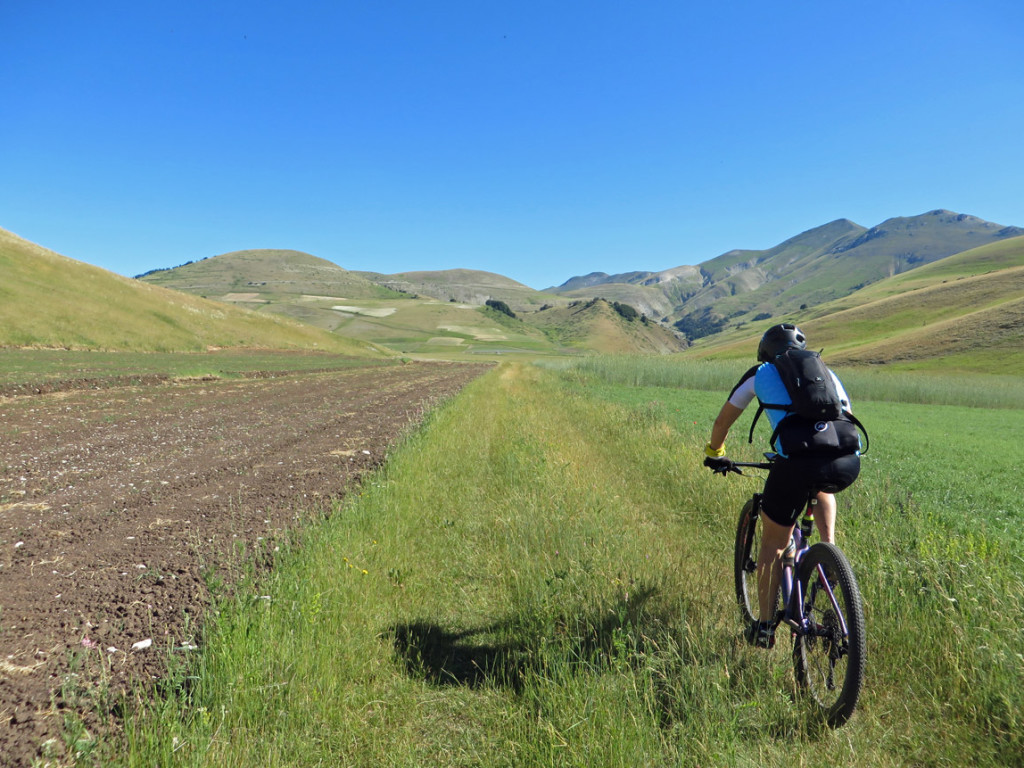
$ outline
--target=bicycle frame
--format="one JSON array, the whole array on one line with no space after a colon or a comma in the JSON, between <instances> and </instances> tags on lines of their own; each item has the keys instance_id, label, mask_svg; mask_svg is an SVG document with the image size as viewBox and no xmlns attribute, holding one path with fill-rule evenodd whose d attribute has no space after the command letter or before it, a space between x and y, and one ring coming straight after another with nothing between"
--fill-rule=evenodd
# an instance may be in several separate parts
<instances>
[{"instance_id":1,"label":"bicycle frame","mask_svg":"<svg viewBox=\"0 0 1024 768\"><path fill-rule=\"evenodd\" d=\"M808 502L799 524L794 527L793 537L794 551L792 559L784 558L783 562L781 584L783 608L777 613L775 624L784 623L796 634L801 635L813 634L814 630L804 613L804 596L799 582L795 577L801 561L810 548L810 535L812 531L815 500L811 497ZM848 633L848 628L837 600L821 566L817 565L818 586L824 590L840 622L840 630L845 637Z\"/></svg>"}]
</instances>

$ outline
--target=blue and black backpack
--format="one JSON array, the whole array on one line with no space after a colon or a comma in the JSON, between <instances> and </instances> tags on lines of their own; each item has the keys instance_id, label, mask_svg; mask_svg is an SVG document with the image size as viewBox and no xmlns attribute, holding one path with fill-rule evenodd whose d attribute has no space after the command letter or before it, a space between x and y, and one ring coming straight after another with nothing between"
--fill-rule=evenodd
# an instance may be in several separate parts
<instances>
[{"instance_id":1,"label":"blue and black backpack","mask_svg":"<svg viewBox=\"0 0 1024 768\"><path fill-rule=\"evenodd\" d=\"M818 352L790 348L784 351L769 362L775 367L791 399L790 404L760 402L750 429L749 442L753 442L754 427L765 408L788 411L786 415L779 421L770 438L771 447L784 456L825 455L840 455L867 451L869 443L867 430L851 412L843 407L834 379ZM858 430L864 434L863 449Z\"/></svg>"}]
</instances>

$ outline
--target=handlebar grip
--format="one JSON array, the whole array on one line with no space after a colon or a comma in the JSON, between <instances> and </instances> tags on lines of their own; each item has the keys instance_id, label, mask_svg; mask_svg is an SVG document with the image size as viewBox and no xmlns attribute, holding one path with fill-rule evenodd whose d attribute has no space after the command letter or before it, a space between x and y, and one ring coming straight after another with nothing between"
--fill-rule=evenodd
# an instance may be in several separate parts
<instances>
[{"instance_id":1,"label":"handlebar grip","mask_svg":"<svg viewBox=\"0 0 1024 768\"><path fill-rule=\"evenodd\" d=\"M740 468L734 465L730 466L727 466L715 468L712 468L713 473L722 475L726 475L731 472L741 475L744 474Z\"/></svg>"}]
</instances>

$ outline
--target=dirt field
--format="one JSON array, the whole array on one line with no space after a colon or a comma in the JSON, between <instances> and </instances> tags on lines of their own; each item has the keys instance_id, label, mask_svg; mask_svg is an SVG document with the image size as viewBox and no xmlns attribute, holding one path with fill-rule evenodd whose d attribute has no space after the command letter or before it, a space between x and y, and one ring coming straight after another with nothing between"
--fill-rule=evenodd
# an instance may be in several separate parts
<instances>
[{"instance_id":1,"label":"dirt field","mask_svg":"<svg viewBox=\"0 0 1024 768\"><path fill-rule=\"evenodd\" d=\"M282 537L351 488L362 474L380 464L389 448L437 401L454 393L485 370L485 366L421 363L238 380L171 382L154 378L139 386L109 381L99 389L79 390L71 383L62 391L0 397L0 766L29 765L45 756L62 765L64 714L87 711L83 704L100 690L99 670L108 670L111 691L159 676L170 646L185 654L195 645L209 596L210 573L229 581L245 561L256 561ZM93 730L101 727L86 713L86 725Z\"/></svg>"}]
</instances>

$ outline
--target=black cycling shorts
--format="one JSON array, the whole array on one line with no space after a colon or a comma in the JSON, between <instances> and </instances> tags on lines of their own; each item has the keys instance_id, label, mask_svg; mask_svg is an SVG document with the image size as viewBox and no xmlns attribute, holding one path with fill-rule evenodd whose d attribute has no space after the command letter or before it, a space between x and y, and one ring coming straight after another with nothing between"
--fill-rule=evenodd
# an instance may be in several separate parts
<instances>
[{"instance_id":1,"label":"black cycling shorts","mask_svg":"<svg viewBox=\"0 0 1024 768\"><path fill-rule=\"evenodd\" d=\"M860 456L855 454L828 457L810 456L791 458L779 458L774 464L765 482L762 500L762 510L768 518L780 525L789 526L794 524L804 509L810 494L820 491L835 493L845 489L857 479L860 469Z\"/></svg>"}]
</instances>

